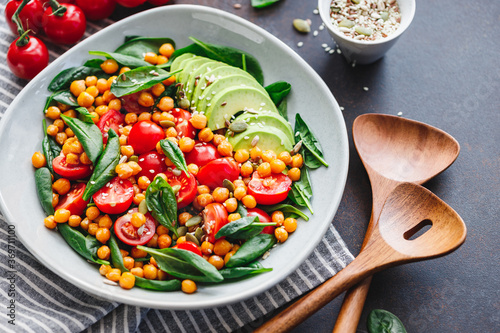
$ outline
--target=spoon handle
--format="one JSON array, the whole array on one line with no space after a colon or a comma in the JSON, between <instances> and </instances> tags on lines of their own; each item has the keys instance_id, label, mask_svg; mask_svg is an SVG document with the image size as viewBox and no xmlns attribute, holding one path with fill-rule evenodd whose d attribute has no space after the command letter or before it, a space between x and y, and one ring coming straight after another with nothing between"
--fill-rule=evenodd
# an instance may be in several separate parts
<instances>
[{"instance_id":1,"label":"spoon handle","mask_svg":"<svg viewBox=\"0 0 500 333\"><path fill-rule=\"evenodd\" d=\"M333 330L333 333L355 333L362 313L363 308L368 292L372 278L373 277L368 277L346 292L338 317Z\"/></svg>"}]
</instances>

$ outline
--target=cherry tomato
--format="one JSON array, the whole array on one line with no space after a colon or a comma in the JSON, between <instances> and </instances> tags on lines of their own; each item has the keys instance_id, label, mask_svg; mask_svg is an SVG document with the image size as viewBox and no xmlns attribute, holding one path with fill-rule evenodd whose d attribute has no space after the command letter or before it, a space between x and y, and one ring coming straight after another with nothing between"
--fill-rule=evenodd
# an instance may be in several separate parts
<instances>
[{"instance_id":1,"label":"cherry tomato","mask_svg":"<svg viewBox=\"0 0 500 333\"><path fill-rule=\"evenodd\" d=\"M186 250L194 253L200 255L198 256L202 256L202 254L200 249L195 243L188 241L187 241L180 244L175 245L174 248L176 248Z\"/></svg>"},{"instance_id":2,"label":"cherry tomato","mask_svg":"<svg viewBox=\"0 0 500 333\"><path fill-rule=\"evenodd\" d=\"M100 20L109 17L113 12L116 6L115 0L76 0L76 5L84 12L86 19L91 20Z\"/></svg>"},{"instance_id":3,"label":"cherry tomato","mask_svg":"<svg viewBox=\"0 0 500 333\"><path fill-rule=\"evenodd\" d=\"M120 97L120 99L122 103L122 107L128 112L139 114L145 112L151 112L151 108L142 106L138 103L139 98L142 91L139 91L139 92L127 95Z\"/></svg>"},{"instance_id":4,"label":"cherry tomato","mask_svg":"<svg viewBox=\"0 0 500 333\"><path fill-rule=\"evenodd\" d=\"M143 245L149 242L153 238L156 229L155 224L155 219L148 213L145 214L146 220L141 234L138 233L139 228L134 227L131 222L132 214L138 211L138 208L133 208L124 215L117 219L114 225L114 231L117 237L124 243L132 246Z\"/></svg>"},{"instance_id":5,"label":"cherry tomato","mask_svg":"<svg viewBox=\"0 0 500 333\"><path fill-rule=\"evenodd\" d=\"M240 172L237 162L232 158L225 157L227 158L220 158L212 161L208 163L200 169L197 175L197 178L200 184L205 185L212 189L223 186L224 179L227 179L231 181L238 179Z\"/></svg>"},{"instance_id":6,"label":"cherry tomato","mask_svg":"<svg viewBox=\"0 0 500 333\"><path fill-rule=\"evenodd\" d=\"M138 163L142 170L136 177L137 178L144 176L148 177L149 180L152 181L158 173L164 173L167 171L167 167L165 163L165 156L159 154L155 151L150 152L139 155L138 159Z\"/></svg>"},{"instance_id":7,"label":"cherry tomato","mask_svg":"<svg viewBox=\"0 0 500 333\"><path fill-rule=\"evenodd\" d=\"M189 179L183 171L178 177L171 171L166 170L165 174L168 179L168 183L172 186L179 185L182 187L177 194L177 203L178 209L185 207L193 202L197 194L197 185L196 180L194 175L190 173Z\"/></svg>"},{"instance_id":8,"label":"cherry tomato","mask_svg":"<svg viewBox=\"0 0 500 333\"><path fill-rule=\"evenodd\" d=\"M204 166L208 163L214 160L222 157L217 150L217 149L213 144L197 141L194 146L192 151L186 154L185 155L185 159L187 164L195 164L200 168Z\"/></svg>"},{"instance_id":9,"label":"cherry tomato","mask_svg":"<svg viewBox=\"0 0 500 333\"><path fill-rule=\"evenodd\" d=\"M62 16L54 15L51 7L49 6L45 11L43 17L43 27L46 35L54 42L60 44L73 44L80 40L85 33L86 25L86 20L83 11L77 6L70 4L64 4L66 11Z\"/></svg>"},{"instance_id":10,"label":"cherry tomato","mask_svg":"<svg viewBox=\"0 0 500 333\"><path fill-rule=\"evenodd\" d=\"M119 177L115 177L92 196L94 202L101 212L109 214L119 214L125 212L130 206L132 202L134 194L133 185L130 181L120 179Z\"/></svg>"},{"instance_id":11,"label":"cherry tomato","mask_svg":"<svg viewBox=\"0 0 500 333\"><path fill-rule=\"evenodd\" d=\"M56 173L62 177L71 180L77 180L85 178L92 174L92 170L90 165L81 164L74 165L66 163L66 158L64 155L60 155L53 160L53 168Z\"/></svg>"},{"instance_id":12,"label":"cherry tomato","mask_svg":"<svg viewBox=\"0 0 500 333\"><path fill-rule=\"evenodd\" d=\"M247 216L256 216L260 219L259 220L261 223L272 222L272 218L264 211L262 209L256 208L252 208L254 209L247 209ZM275 227L273 226L268 226L263 229L261 233L270 234L274 234L274 231Z\"/></svg>"},{"instance_id":13,"label":"cherry tomato","mask_svg":"<svg viewBox=\"0 0 500 333\"><path fill-rule=\"evenodd\" d=\"M17 76L24 79L31 79L34 77L48 65L49 60L48 51L44 43L36 37L29 37L29 42L23 46L17 46L16 43L20 38L16 39L10 46L7 53L7 63L11 71Z\"/></svg>"},{"instance_id":14,"label":"cherry tomato","mask_svg":"<svg viewBox=\"0 0 500 333\"><path fill-rule=\"evenodd\" d=\"M191 116L191 112L178 108L174 108L171 112L175 119L176 124L175 128L177 132L179 137L186 137L195 138L196 133L196 129L192 125L190 121Z\"/></svg>"},{"instance_id":15,"label":"cherry tomato","mask_svg":"<svg viewBox=\"0 0 500 333\"><path fill-rule=\"evenodd\" d=\"M253 195L258 204L267 205L271 205L276 204L286 199L289 191L290 191L292 182L288 176L282 173L276 174L272 174L271 176L264 178L260 178L258 171L254 172L251 180L248 185L248 194Z\"/></svg>"},{"instance_id":16,"label":"cherry tomato","mask_svg":"<svg viewBox=\"0 0 500 333\"><path fill-rule=\"evenodd\" d=\"M43 4L40 0L30 0L21 11L19 15L21 23L25 31L29 29L33 34L37 34L41 30L42 26L42 19L44 11ZM18 8L22 2L22 0L14 0L8 2L5 8L5 14L6 20L12 32L16 35L18 35L17 26L12 20L12 16Z\"/></svg>"},{"instance_id":17,"label":"cherry tomato","mask_svg":"<svg viewBox=\"0 0 500 333\"><path fill-rule=\"evenodd\" d=\"M164 5L168 3L171 0L147 0L147 2L153 5L158 6Z\"/></svg>"},{"instance_id":18,"label":"cherry tomato","mask_svg":"<svg viewBox=\"0 0 500 333\"><path fill-rule=\"evenodd\" d=\"M147 1L145 0L116 0L117 3L125 7L131 8L133 7L137 7Z\"/></svg>"},{"instance_id":19,"label":"cherry tomato","mask_svg":"<svg viewBox=\"0 0 500 333\"><path fill-rule=\"evenodd\" d=\"M203 228L209 242L214 243L216 234L222 227L228 223L228 214L226 210L222 204L218 203L212 203L207 205L203 211L203 217L204 223Z\"/></svg>"},{"instance_id":20,"label":"cherry tomato","mask_svg":"<svg viewBox=\"0 0 500 333\"><path fill-rule=\"evenodd\" d=\"M110 128L114 130L119 135L119 126L124 124L125 116L118 111L111 109L102 116L99 120L97 124L102 133L103 137L103 143L106 144L108 137L108 133L107 133Z\"/></svg>"},{"instance_id":21,"label":"cherry tomato","mask_svg":"<svg viewBox=\"0 0 500 333\"><path fill-rule=\"evenodd\" d=\"M62 209L66 209L70 211L72 215L82 215L86 209L88 204L90 200L86 201L85 202L82 198L86 187L85 183L77 183L73 185L68 193L60 198L58 204L55 208L55 210Z\"/></svg>"},{"instance_id":22,"label":"cherry tomato","mask_svg":"<svg viewBox=\"0 0 500 333\"><path fill-rule=\"evenodd\" d=\"M165 138L165 134L162 128L158 125L152 122L147 120L143 120L136 123L132 128L129 134L128 140L128 144L134 148L134 153L137 155L145 153L155 149L157 142Z\"/></svg>"}]
</instances>

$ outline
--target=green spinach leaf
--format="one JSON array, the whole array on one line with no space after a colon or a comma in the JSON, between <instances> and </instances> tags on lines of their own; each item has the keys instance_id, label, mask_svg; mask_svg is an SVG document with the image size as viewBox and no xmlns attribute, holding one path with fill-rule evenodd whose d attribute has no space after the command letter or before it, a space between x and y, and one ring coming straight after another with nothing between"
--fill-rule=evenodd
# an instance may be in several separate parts
<instances>
[{"instance_id":1,"label":"green spinach leaf","mask_svg":"<svg viewBox=\"0 0 500 333\"><path fill-rule=\"evenodd\" d=\"M157 55L161 46L166 43L171 43L175 48L175 44L173 40L169 38L159 37L152 37L130 36L130 38L126 38L125 44L123 44L113 52L134 57L141 59L144 59L144 54L148 52L153 52Z\"/></svg>"},{"instance_id":2,"label":"green spinach leaf","mask_svg":"<svg viewBox=\"0 0 500 333\"><path fill-rule=\"evenodd\" d=\"M216 239L220 238L225 236L234 239L249 239L255 236L261 232L266 226L275 225L277 223L261 223L258 217L254 216L244 217L229 223L225 225L219 230L215 236Z\"/></svg>"},{"instance_id":3,"label":"green spinach leaf","mask_svg":"<svg viewBox=\"0 0 500 333\"><path fill-rule=\"evenodd\" d=\"M285 216L292 214L294 214L302 218L306 221L308 221L309 217L304 213L295 207L291 205L287 204L277 204L275 205L270 205L272 206L264 205L260 206L260 208L266 212L270 213L278 210L284 213Z\"/></svg>"},{"instance_id":4,"label":"green spinach leaf","mask_svg":"<svg viewBox=\"0 0 500 333\"><path fill-rule=\"evenodd\" d=\"M93 118L97 117L96 116L91 114L90 113L87 108L83 107L79 107L75 109L79 114L79 119L87 123L93 123Z\"/></svg>"},{"instance_id":5,"label":"green spinach leaf","mask_svg":"<svg viewBox=\"0 0 500 333\"><path fill-rule=\"evenodd\" d=\"M131 68L143 67L147 66L151 66L152 65L144 60L131 56L123 54L117 53L110 53L102 51L89 51L89 54L94 55L105 57L108 59L113 59L120 64Z\"/></svg>"},{"instance_id":6,"label":"green spinach leaf","mask_svg":"<svg viewBox=\"0 0 500 333\"><path fill-rule=\"evenodd\" d=\"M245 242L228 261L225 266L229 268L239 266L243 266L255 260L264 254L268 250L276 243L276 239L274 235L266 234L258 234Z\"/></svg>"},{"instance_id":7,"label":"green spinach leaf","mask_svg":"<svg viewBox=\"0 0 500 333\"><path fill-rule=\"evenodd\" d=\"M47 215L54 215L54 209L52 205L52 199L53 195L52 188L52 178L50 170L45 167L41 167L43 168L38 168L35 172L35 181L38 197L40 201L41 205L43 209Z\"/></svg>"},{"instance_id":8,"label":"green spinach leaf","mask_svg":"<svg viewBox=\"0 0 500 333\"><path fill-rule=\"evenodd\" d=\"M281 0L251 0L251 3L252 7L257 8L263 8L271 5L280 1Z\"/></svg>"},{"instance_id":9,"label":"green spinach leaf","mask_svg":"<svg viewBox=\"0 0 500 333\"><path fill-rule=\"evenodd\" d=\"M317 159L322 164L328 168L328 163L324 160L322 151L321 146L319 142L307 125L303 120L300 115L301 114L296 114L295 123L295 137L296 143L302 139L302 145L310 154L305 155L308 159L307 161L304 157L305 164L308 165L308 160L311 161L311 158ZM318 163L312 163L310 165L314 166Z\"/></svg>"},{"instance_id":10,"label":"green spinach leaf","mask_svg":"<svg viewBox=\"0 0 500 333\"><path fill-rule=\"evenodd\" d=\"M169 140L165 139L160 141L160 145L164 153L176 167L178 169L183 171L189 179L190 176L184 156L184 155L177 144Z\"/></svg>"},{"instance_id":11,"label":"green spinach leaf","mask_svg":"<svg viewBox=\"0 0 500 333\"><path fill-rule=\"evenodd\" d=\"M102 152L103 148L103 141L102 134L99 128L92 122L85 122L75 118L71 118L63 115L61 117L71 129L75 134L78 139L84 148L85 151L89 158L93 162L94 166Z\"/></svg>"},{"instance_id":12,"label":"green spinach leaf","mask_svg":"<svg viewBox=\"0 0 500 333\"><path fill-rule=\"evenodd\" d=\"M223 276L225 280L228 279L235 279L249 276L271 271L274 269L270 268L264 268L260 262L256 261L246 266L242 267L225 268L220 270L219 273Z\"/></svg>"},{"instance_id":13,"label":"green spinach leaf","mask_svg":"<svg viewBox=\"0 0 500 333\"><path fill-rule=\"evenodd\" d=\"M95 58L97 59L91 59L87 60L84 64L84 66L94 68L101 69L101 65L104 61L105 60Z\"/></svg>"},{"instance_id":14,"label":"green spinach leaf","mask_svg":"<svg viewBox=\"0 0 500 333\"><path fill-rule=\"evenodd\" d=\"M181 286L182 282L179 280L174 279L172 280L152 280L135 276L135 286L140 288L158 291L176 291L181 290Z\"/></svg>"},{"instance_id":15,"label":"green spinach leaf","mask_svg":"<svg viewBox=\"0 0 500 333\"><path fill-rule=\"evenodd\" d=\"M98 264L102 264L109 265L109 262L98 258L97 255L97 250L102 244L96 240L94 236L89 235L85 236L80 232L77 229L73 228L66 223L60 223L57 227L60 233L65 240L70 246L72 248L83 257L88 260L94 263Z\"/></svg>"},{"instance_id":16,"label":"green spinach leaf","mask_svg":"<svg viewBox=\"0 0 500 333\"><path fill-rule=\"evenodd\" d=\"M276 82L271 84L265 87L265 89L268 93L275 105L278 107L283 100L284 100L291 90L291 86L292 85L287 82L283 81L278 81Z\"/></svg>"},{"instance_id":17,"label":"green spinach leaf","mask_svg":"<svg viewBox=\"0 0 500 333\"><path fill-rule=\"evenodd\" d=\"M121 272L125 272L129 271L125 266L124 264L122 255L119 247L118 242L113 232L111 232L110 239L108 240L108 244L110 248L110 256L112 264L112 266L121 270Z\"/></svg>"},{"instance_id":18,"label":"green spinach leaf","mask_svg":"<svg viewBox=\"0 0 500 333\"><path fill-rule=\"evenodd\" d=\"M84 79L88 76L100 76L104 73L101 68L96 68L84 66L74 67L66 69L60 72L51 82L48 87L49 92L55 92L68 89L74 80L79 80Z\"/></svg>"},{"instance_id":19,"label":"green spinach leaf","mask_svg":"<svg viewBox=\"0 0 500 333\"><path fill-rule=\"evenodd\" d=\"M175 227L177 215L177 204L176 197L171 187L166 180L160 177L156 177L146 190L146 198L145 198L148 209L156 220L171 231L177 236L178 236L177 228Z\"/></svg>"},{"instance_id":20,"label":"green spinach leaf","mask_svg":"<svg viewBox=\"0 0 500 333\"><path fill-rule=\"evenodd\" d=\"M385 310L379 309L375 309L370 312L367 321L367 328L370 333L405 333L407 332L399 318L393 314Z\"/></svg>"},{"instance_id":21,"label":"green spinach leaf","mask_svg":"<svg viewBox=\"0 0 500 333\"><path fill-rule=\"evenodd\" d=\"M307 207L312 215L313 213L312 206L310 202L312 195L312 190L310 182L309 174L307 168L303 168L301 173L301 177L299 181L293 182L291 190L288 195L288 198L292 200L296 205Z\"/></svg>"},{"instance_id":22,"label":"green spinach leaf","mask_svg":"<svg viewBox=\"0 0 500 333\"><path fill-rule=\"evenodd\" d=\"M112 83L110 91L117 97L127 95L146 89L150 88L156 84L163 81L178 72L168 72L154 66L147 66L134 69L125 73L120 74L118 78Z\"/></svg>"},{"instance_id":23,"label":"green spinach leaf","mask_svg":"<svg viewBox=\"0 0 500 333\"><path fill-rule=\"evenodd\" d=\"M285 99L284 98L277 108L278 111L280 115L288 121L287 108L287 100Z\"/></svg>"},{"instance_id":24,"label":"green spinach leaf","mask_svg":"<svg viewBox=\"0 0 500 333\"><path fill-rule=\"evenodd\" d=\"M64 90L53 93L49 98L51 100L47 102L50 104L46 105L45 111L49 107L52 101L54 101L67 105L74 107L78 107L79 105L76 99L73 95L69 90Z\"/></svg>"},{"instance_id":25,"label":"green spinach leaf","mask_svg":"<svg viewBox=\"0 0 500 333\"><path fill-rule=\"evenodd\" d=\"M48 135L46 131L46 122L44 118L43 123L44 137L42 141L42 149L45 156L47 162L47 166L52 174L54 174L53 167L53 160L60 154L61 150L61 148L57 143L54 138Z\"/></svg>"}]
</instances>

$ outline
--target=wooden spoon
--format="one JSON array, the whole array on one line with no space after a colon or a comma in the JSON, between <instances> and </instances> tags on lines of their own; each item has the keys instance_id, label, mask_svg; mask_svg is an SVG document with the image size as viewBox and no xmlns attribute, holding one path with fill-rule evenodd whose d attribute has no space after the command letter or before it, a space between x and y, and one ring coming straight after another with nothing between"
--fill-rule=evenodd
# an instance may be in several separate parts
<instances>
[{"instance_id":1,"label":"wooden spoon","mask_svg":"<svg viewBox=\"0 0 500 333\"><path fill-rule=\"evenodd\" d=\"M412 182L418 184L422 184L448 168L456 159L460 150L458 142L449 134L439 129L423 123L394 116L378 114L365 114L356 118L353 125L353 138L356 148L369 176L372 189L372 214L362 248L366 245L371 233L376 226L382 206L387 197L396 186L402 182ZM356 331L372 278L370 277L347 292L334 328L333 333L355 333Z\"/></svg>"},{"instance_id":2,"label":"wooden spoon","mask_svg":"<svg viewBox=\"0 0 500 333\"><path fill-rule=\"evenodd\" d=\"M390 267L410 262L434 258L448 254L457 248L465 241L466 229L464 222L456 212L443 201L431 192L419 185L411 183L402 183L389 195L380 215L378 227L373 229L365 246L355 260L344 269L259 328L255 332L279 333L290 330L341 293L365 278L377 272ZM431 225L429 229L417 235L424 227Z\"/></svg>"}]
</instances>

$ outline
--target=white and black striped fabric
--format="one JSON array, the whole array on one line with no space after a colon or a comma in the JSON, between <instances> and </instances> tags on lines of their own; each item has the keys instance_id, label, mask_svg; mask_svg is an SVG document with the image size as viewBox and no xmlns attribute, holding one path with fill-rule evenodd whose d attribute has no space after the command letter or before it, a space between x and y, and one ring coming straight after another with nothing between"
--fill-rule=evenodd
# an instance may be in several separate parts
<instances>
[{"instance_id":1,"label":"white and black striped fabric","mask_svg":"<svg viewBox=\"0 0 500 333\"><path fill-rule=\"evenodd\" d=\"M250 330L260 325L280 307L313 288L335 274L354 259L334 227L330 226L325 236L309 258L292 274L281 283L260 295L239 303L224 307L195 311L169 311L136 307L97 299L62 279L39 263L17 239L8 239L10 222L0 213L0 305L2 309L0 319L0 332L89 332L152 332L229 332ZM8 27L3 12L6 4L1 4L0 33L0 120L9 105L27 82L17 78L11 73L6 63L6 55L10 44L15 38ZM9 292L9 272L13 270L8 265L8 242L14 242L16 252L15 283L15 326L8 323L8 306L11 299ZM95 23L89 22L85 37L89 36L103 27L113 23L110 19ZM69 48L47 43L52 61Z\"/></svg>"}]
</instances>

